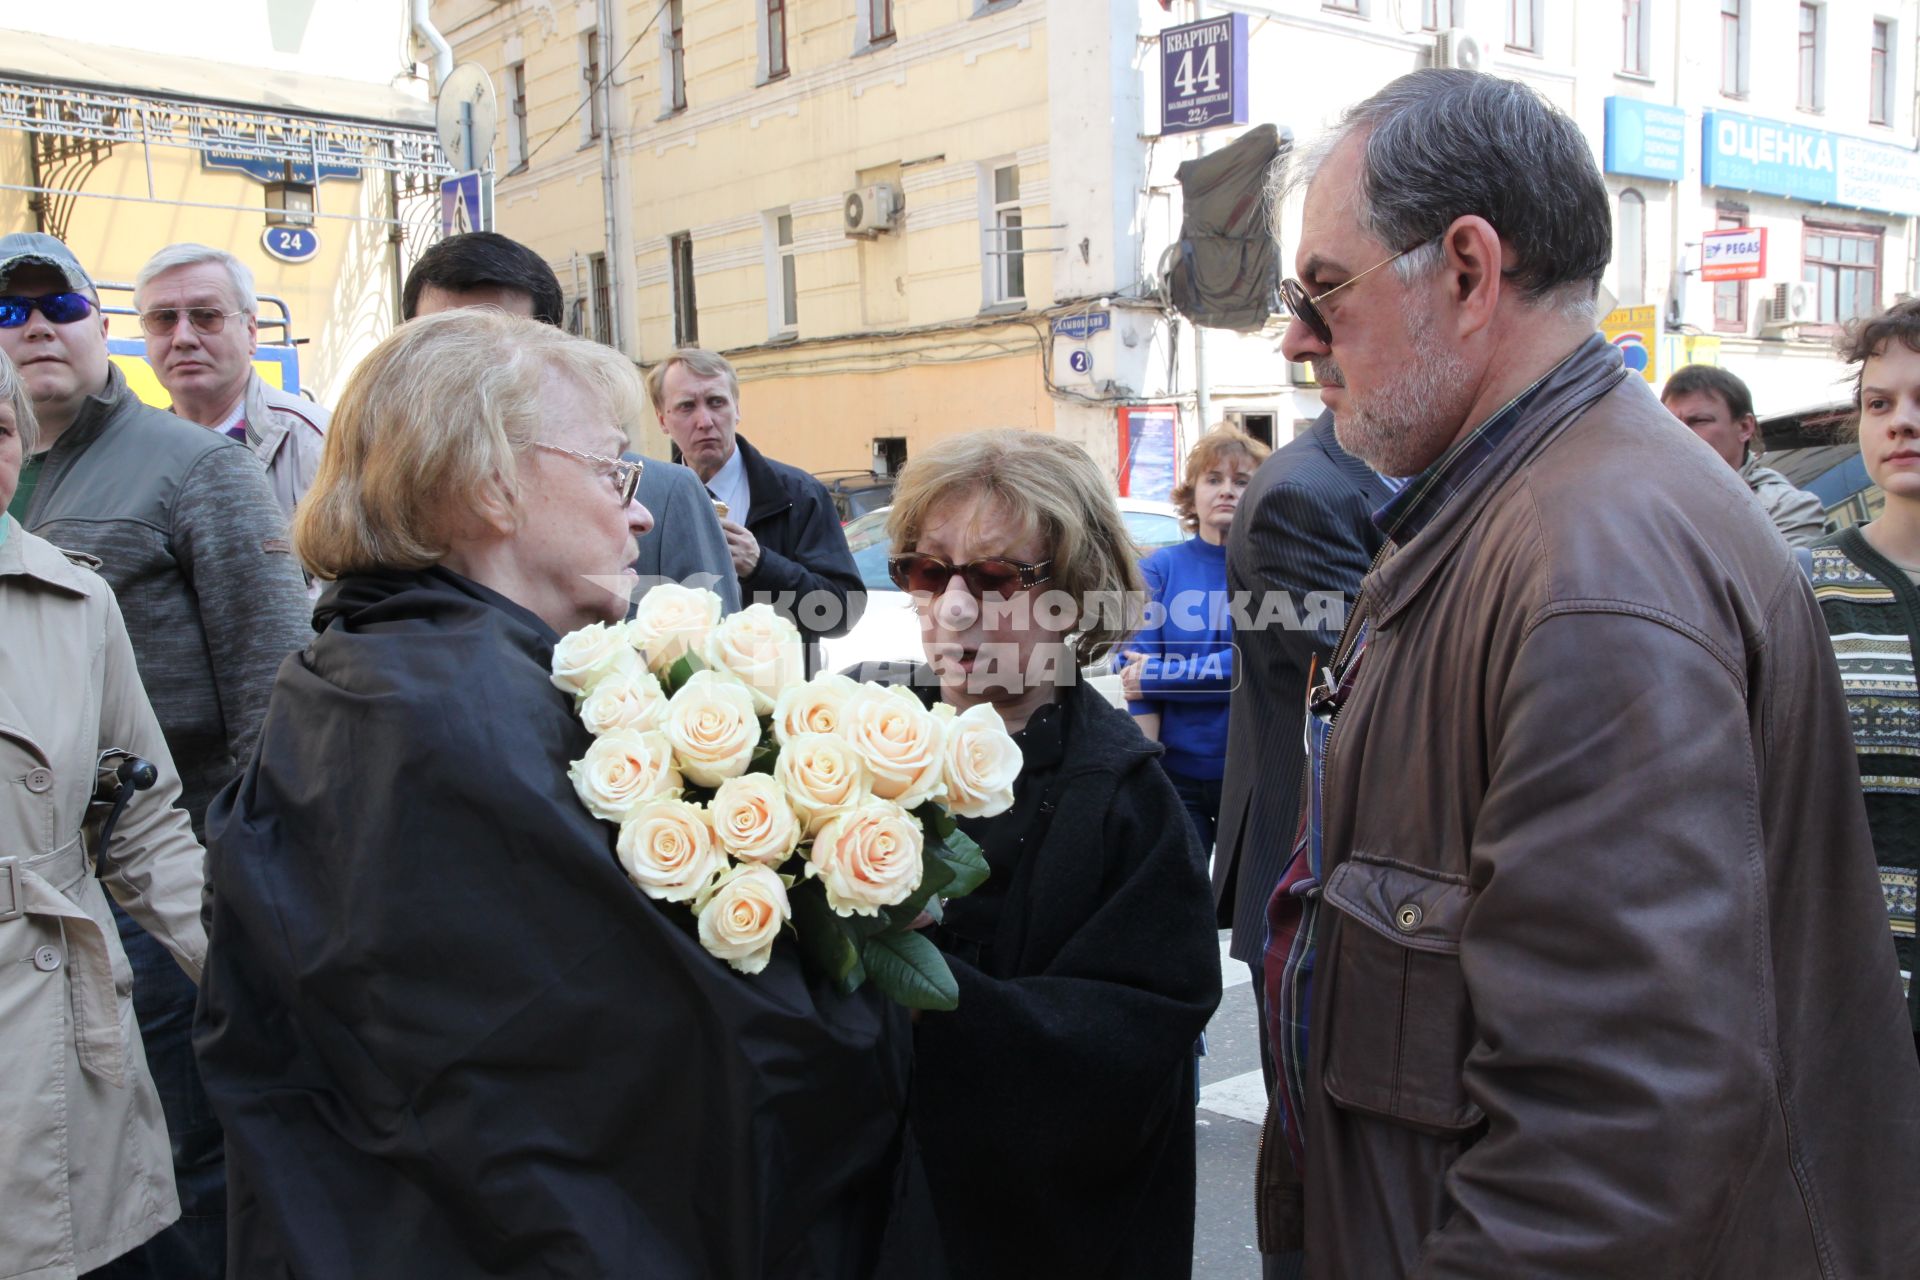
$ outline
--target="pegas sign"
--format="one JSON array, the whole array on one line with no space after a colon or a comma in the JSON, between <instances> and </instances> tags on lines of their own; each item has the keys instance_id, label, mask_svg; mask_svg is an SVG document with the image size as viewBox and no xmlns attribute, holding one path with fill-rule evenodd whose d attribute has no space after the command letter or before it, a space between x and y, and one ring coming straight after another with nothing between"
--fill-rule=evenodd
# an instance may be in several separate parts
<instances>
[{"instance_id":1,"label":"pegas sign","mask_svg":"<svg viewBox=\"0 0 1920 1280\"><path fill-rule=\"evenodd\" d=\"M1699 277L1704 281L1715 282L1762 279L1766 276L1766 229L1744 227L1704 233L1702 244L1702 263Z\"/></svg>"},{"instance_id":2,"label":"pegas sign","mask_svg":"<svg viewBox=\"0 0 1920 1280\"><path fill-rule=\"evenodd\" d=\"M1764 120L1728 112L1705 111L1702 128L1702 181L1704 186L1759 192L1801 200L1906 215L1920 214L1920 155L1911 150L1785 122Z\"/></svg>"}]
</instances>

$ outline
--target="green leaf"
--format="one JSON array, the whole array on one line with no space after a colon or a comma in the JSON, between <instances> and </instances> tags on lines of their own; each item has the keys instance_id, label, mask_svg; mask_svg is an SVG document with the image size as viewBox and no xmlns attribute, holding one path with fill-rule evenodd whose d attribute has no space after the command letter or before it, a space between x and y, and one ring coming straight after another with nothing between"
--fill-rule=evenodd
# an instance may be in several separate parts
<instances>
[{"instance_id":1,"label":"green leaf","mask_svg":"<svg viewBox=\"0 0 1920 1280\"><path fill-rule=\"evenodd\" d=\"M983 852L978 844L964 833L957 830L944 842L938 855L955 875L942 892L948 899L965 896L975 890L989 878L990 869Z\"/></svg>"},{"instance_id":2,"label":"green leaf","mask_svg":"<svg viewBox=\"0 0 1920 1280\"><path fill-rule=\"evenodd\" d=\"M957 983L940 951L921 933L909 931L902 933L884 933L868 939L862 949L862 959L873 982L885 995L910 1008L945 1011L955 1009L958 1003Z\"/></svg>"},{"instance_id":3,"label":"green leaf","mask_svg":"<svg viewBox=\"0 0 1920 1280\"><path fill-rule=\"evenodd\" d=\"M926 801L914 811L914 816L921 822L924 833L930 843L938 840L943 841L957 830L957 822L953 815L936 801Z\"/></svg>"},{"instance_id":4,"label":"green leaf","mask_svg":"<svg viewBox=\"0 0 1920 1280\"><path fill-rule=\"evenodd\" d=\"M817 883L802 882L788 894L803 957L810 965L849 992L854 988L844 985L861 963L855 935L825 901L824 892Z\"/></svg>"},{"instance_id":5,"label":"green leaf","mask_svg":"<svg viewBox=\"0 0 1920 1280\"><path fill-rule=\"evenodd\" d=\"M929 849L923 859L922 879L918 888L902 902L886 909L886 914L893 923L903 927L909 926L936 896L954 880L954 872L945 860Z\"/></svg>"},{"instance_id":6,"label":"green leaf","mask_svg":"<svg viewBox=\"0 0 1920 1280\"><path fill-rule=\"evenodd\" d=\"M706 665L696 654L689 652L684 654L669 667L664 682L669 697L687 683L693 673L705 669Z\"/></svg>"},{"instance_id":7,"label":"green leaf","mask_svg":"<svg viewBox=\"0 0 1920 1280\"><path fill-rule=\"evenodd\" d=\"M770 742L765 742L755 750L750 760L747 771L749 773L772 774L778 758L779 748L777 744Z\"/></svg>"}]
</instances>

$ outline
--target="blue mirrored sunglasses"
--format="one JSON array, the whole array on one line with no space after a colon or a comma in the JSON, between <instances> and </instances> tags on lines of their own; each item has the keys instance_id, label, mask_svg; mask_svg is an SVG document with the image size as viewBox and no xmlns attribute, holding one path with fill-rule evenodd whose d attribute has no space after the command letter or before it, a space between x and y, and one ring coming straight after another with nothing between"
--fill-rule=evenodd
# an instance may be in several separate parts
<instances>
[{"instance_id":1,"label":"blue mirrored sunglasses","mask_svg":"<svg viewBox=\"0 0 1920 1280\"><path fill-rule=\"evenodd\" d=\"M51 323L64 325L84 319L94 310L94 303L82 293L67 292L35 297L13 296L0 297L0 328L17 328L25 325L34 310L40 311Z\"/></svg>"}]
</instances>

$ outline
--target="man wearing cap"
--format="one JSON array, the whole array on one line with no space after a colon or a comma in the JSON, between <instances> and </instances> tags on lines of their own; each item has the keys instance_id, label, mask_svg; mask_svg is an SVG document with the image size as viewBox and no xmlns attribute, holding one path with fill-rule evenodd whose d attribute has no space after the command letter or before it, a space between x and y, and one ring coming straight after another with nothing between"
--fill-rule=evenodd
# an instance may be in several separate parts
<instances>
[{"instance_id":1,"label":"man wearing cap","mask_svg":"<svg viewBox=\"0 0 1920 1280\"><path fill-rule=\"evenodd\" d=\"M135 297L149 362L171 397L174 414L246 443L265 468L275 496L288 519L317 472L329 414L316 402L269 385L252 365L257 342L257 303L251 270L232 253L200 244L178 243L159 250L136 277Z\"/></svg>"},{"instance_id":2,"label":"man wearing cap","mask_svg":"<svg viewBox=\"0 0 1920 1280\"><path fill-rule=\"evenodd\" d=\"M239 442L140 403L107 357L107 323L91 280L65 243L43 233L0 236L0 345L17 365L39 419L41 451L27 460L9 513L56 546L96 557L124 612L140 675L183 781L182 803L200 837L207 803L252 751L277 667L311 638L310 607L281 510L256 457ZM223 1275L225 1198L222 1138L200 1086L190 1041L196 990L167 953L124 915L117 919L134 971L134 1003L171 1137L183 1216L142 1248L154 1274L185 1278Z\"/></svg>"}]
</instances>

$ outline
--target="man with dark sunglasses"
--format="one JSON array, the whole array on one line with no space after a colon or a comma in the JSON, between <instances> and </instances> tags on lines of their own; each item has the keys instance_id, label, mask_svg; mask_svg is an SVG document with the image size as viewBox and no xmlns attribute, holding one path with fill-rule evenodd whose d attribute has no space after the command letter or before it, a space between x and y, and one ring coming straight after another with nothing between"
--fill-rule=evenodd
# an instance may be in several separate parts
<instances>
[{"instance_id":1,"label":"man with dark sunglasses","mask_svg":"<svg viewBox=\"0 0 1920 1280\"><path fill-rule=\"evenodd\" d=\"M18 233L0 237L0 345L19 368L41 425L41 452L27 462L35 483L21 485L8 509L26 528L64 549L94 555L125 616L140 675L182 777L182 802L199 837L209 801L252 753L277 667L312 638L309 600L289 544L286 521L257 459L239 442L141 403L107 355L107 327L91 278L65 244L48 234ZM134 1004L172 1143L182 1218L114 1266L190 1280L224 1275L225 1187L222 1135L201 1089L190 1041L196 990L168 953L125 915L115 914L134 973Z\"/></svg>"}]
</instances>

